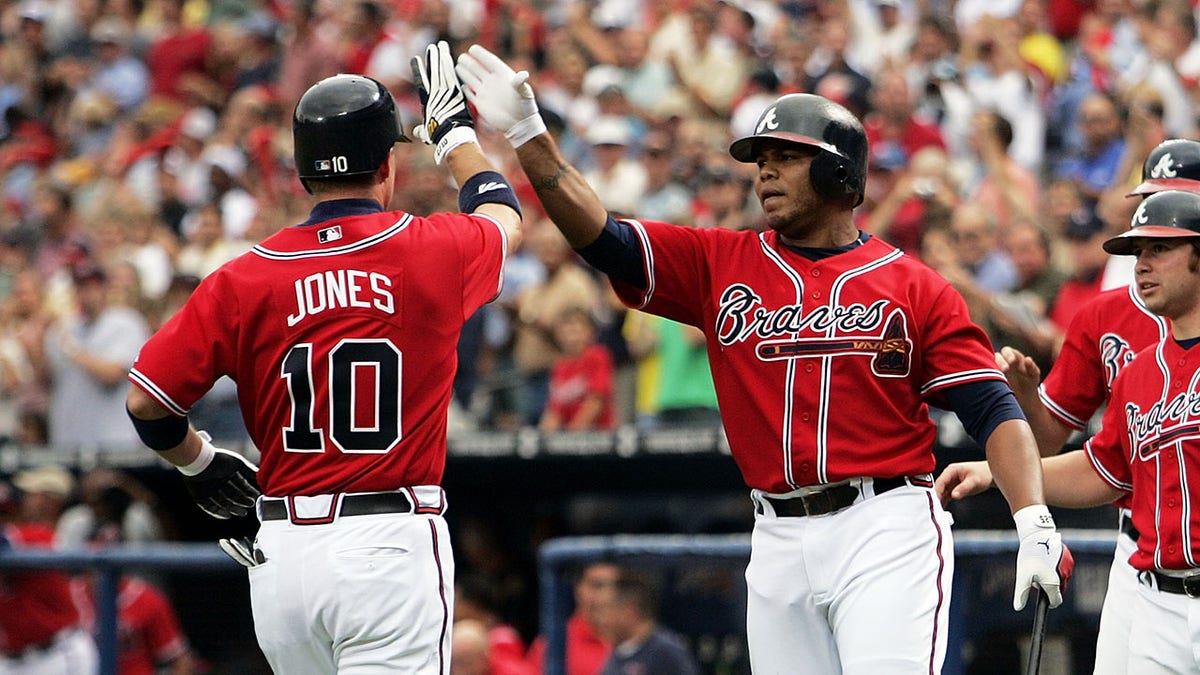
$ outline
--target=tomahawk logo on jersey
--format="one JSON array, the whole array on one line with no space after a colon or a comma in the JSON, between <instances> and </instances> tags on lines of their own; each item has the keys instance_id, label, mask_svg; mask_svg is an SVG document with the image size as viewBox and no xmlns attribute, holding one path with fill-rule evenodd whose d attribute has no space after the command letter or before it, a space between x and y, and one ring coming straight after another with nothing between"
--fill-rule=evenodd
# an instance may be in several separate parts
<instances>
[{"instance_id":1,"label":"tomahawk logo on jersey","mask_svg":"<svg viewBox=\"0 0 1200 675\"><path fill-rule=\"evenodd\" d=\"M731 448L755 449L733 453L749 486L776 493L857 476L919 475L934 470L932 447L936 431L928 415L928 403L946 405L940 394L946 387L983 380L1003 380L984 332L970 320L965 301L939 274L875 237L846 252L813 261L781 245L774 230L755 236L726 230L685 228L645 221L632 223L642 241L648 286L644 291L618 282L614 285L624 302L704 330L712 362L714 380L725 418L737 422L725 426ZM834 382L856 382L859 387L834 386Z\"/></svg>"}]
</instances>

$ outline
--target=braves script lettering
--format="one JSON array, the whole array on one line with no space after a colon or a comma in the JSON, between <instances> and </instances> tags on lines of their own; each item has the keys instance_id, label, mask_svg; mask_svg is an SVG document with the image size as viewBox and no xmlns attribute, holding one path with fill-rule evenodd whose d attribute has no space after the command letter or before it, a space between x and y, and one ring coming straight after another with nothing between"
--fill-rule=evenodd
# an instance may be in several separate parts
<instances>
[{"instance_id":1,"label":"braves script lettering","mask_svg":"<svg viewBox=\"0 0 1200 675\"><path fill-rule=\"evenodd\" d=\"M395 301L391 291L392 281L385 275L375 272L342 269L315 273L295 281L296 311L287 317L287 325L291 327L308 317L330 309L351 307L360 308L373 308L388 314L395 314Z\"/></svg>"},{"instance_id":2,"label":"braves script lettering","mask_svg":"<svg viewBox=\"0 0 1200 675\"><path fill-rule=\"evenodd\" d=\"M1135 403L1130 402L1125 405L1126 418L1130 435L1141 459L1150 459L1159 449L1162 441L1170 442L1184 439L1176 432L1181 431L1194 431L1200 418L1200 392L1188 391L1179 394L1169 400L1156 402L1143 414ZM1182 429L1171 428L1187 420L1193 421Z\"/></svg>"},{"instance_id":3,"label":"braves script lettering","mask_svg":"<svg viewBox=\"0 0 1200 675\"><path fill-rule=\"evenodd\" d=\"M848 305L820 306L805 314L801 305L786 305L772 311L762 306L762 298L745 284L733 284L722 293L716 324L718 341L725 346L746 340L752 336L767 338L787 336L806 331L824 334L831 330L842 331L874 331L881 327L886 300L878 300L868 306L858 303Z\"/></svg>"}]
</instances>

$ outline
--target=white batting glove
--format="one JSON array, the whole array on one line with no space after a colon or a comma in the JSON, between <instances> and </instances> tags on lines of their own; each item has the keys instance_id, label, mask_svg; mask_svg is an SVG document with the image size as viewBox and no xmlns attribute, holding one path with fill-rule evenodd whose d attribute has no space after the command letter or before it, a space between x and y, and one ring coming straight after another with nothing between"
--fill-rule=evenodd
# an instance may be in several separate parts
<instances>
[{"instance_id":1,"label":"white batting glove","mask_svg":"<svg viewBox=\"0 0 1200 675\"><path fill-rule=\"evenodd\" d=\"M184 484L199 508L215 518L222 520L246 515L254 507L257 497L261 494L256 481L257 466L237 453L213 446L209 435L201 430L201 452L192 463L177 468L184 476Z\"/></svg>"},{"instance_id":2,"label":"white batting glove","mask_svg":"<svg viewBox=\"0 0 1200 675\"><path fill-rule=\"evenodd\" d=\"M1045 505L1030 505L1019 510L1013 515L1020 543L1017 558L1014 609L1020 611L1026 606L1029 593L1034 586L1040 587L1047 595L1051 609L1057 607L1063 602L1062 593L1065 589L1074 567L1073 557L1056 530L1052 516Z\"/></svg>"},{"instance_id":3,"label":"white batting glove","mask_svg":"<svg viewBox=\"0 0 1200 675\"><path fill-rule=\"evenodd\" d=\"M247 536L234 538L223 538L218 540L219 547L234 561L247 568L252 568L264 563L267 559L257 547L253 537Z\"/></svg>"},{"instance_id":4,"label":"white batting glove","mask_svg":"<svg viewBox=\"0 0 1200 675\"><path fill-rule=\"evenodd\" d=\"M439 165L449 152L460 145L477 142L473 120L467 107L464 95L447 42L441 41L435 44L428 45L423 59L418 56L411 60L423 112L423 124L414 129L414 136L426 143L435 145L434 160Z\"/></svg>"},{"instance_id":5,"label":"white batting glove","mask_svg":"<svg viewBox=\"0 0 1200 675\"><path fill-rule=\"evenodd\" d=\"M478 44L471 46L466 53L459 56L456 72L463 85L468 100L474 105L479 116L491 126L504 132L505 136L514 148L519 147L548 129L539 114L533 91L528 83L529 73L525 71L516 72L500 58Z\"/></svg>"}]
</instances>

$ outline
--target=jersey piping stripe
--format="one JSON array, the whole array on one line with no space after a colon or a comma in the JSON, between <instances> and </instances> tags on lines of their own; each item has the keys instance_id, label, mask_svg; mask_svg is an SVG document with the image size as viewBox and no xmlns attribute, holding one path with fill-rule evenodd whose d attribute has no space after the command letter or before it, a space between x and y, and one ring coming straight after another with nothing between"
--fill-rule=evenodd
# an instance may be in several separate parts
<instances>
[{"instance_id":1,"label":"jersey piping stripe","mask_svg":"<svg viewBox=\"0 0 1200 675\"><path fill-rule=\"evenodd\" d=\"M997 369L976 369L946 375L931 380L922 387L921 394L926 394L937 389L973 381L995 379L1005 381L1004 375Z\"/></svg>"},{"instance_id":2,"label":"jersey piping stripe","mask_svg":"<svg viewBox=\"0 0 1200 675\"><path fill-rule=\"evenodd\" d=\"M1163 496L1161 487L1163 478L1162 473L1161 458L1161 454L1154 456L1155 470L1155 511L1154 515L1155 525L1155 541L1154 562L1156 567L1161 569L1164 568L1162 556L1162 547L1163 543L1161 534L1163 530L1161 521L1163 516L1162 511Z\"/></svg>"},{"instance_id":3,"label":"jersey piping stripe","mask_svg":"<svg viewBox=\"0 0 1200 675\"><path fill-rule=\"evenodd\" d=\"M449 639L450 609L450 603L448 602L444 564L441 558L437 525L435 519L428 519L428 525L430 530L434 563L438 572L439 594L443 611L438 651L439 657L439 672L447 672L448 668L449 655L446 651Z\"/></svg>"},{"instance_id":4,"label":"jersey piping stripe","mask_svg":"<svg viewBox=\"0 0 1200 675\"><path fill-rule=\"evenodd\" d=\"M1190 526L1191 519L1190 514L1191 497L1187 477L1185 456L1183 443L1177 443L1176 448L1176 464L1178 468L1181 491L1181 508L1179 525L1181 533L1181 546L1185 560L1190 567L1197 567L1192 540Z\"/></svg>"},{"instance_id":5,"label":"jersey piping stripe","mask_svg":"<svg viewBox=\"0 0 1200 675\"><path fill-rule=\"evenodd\" d=\"M1132 491L1133 487L1132 482L1125 482L1121 481L1096 459L1091 449L1091 440L1089 439L1085 445L1085 453L1093 468L1103 480L1118 489L1126 491Z\"/></svg>"},{"instance_id":6,"label":"jersey piping stripe","mask_svg":"<svg viewBox=\"0 0 1200 675\"><path fill-rule=\"evenodd\" d=\"M186 416L189 410L181 406L175 402L160 388L143 374L135 368L131 368L129 375L129 379L135 383L153 398L157 400L161 405L177 415L182 416Z\"/></svg>"},{"instance_id":7,"label":"jersey piping stripe","mask_svg":"<svg viewBox=\"0 0 1200 675\"><path fill-rule=\"evenodd\" d=\"M1073 415L1052 399L1047 395L1044 385L1039 385L1038 393L1039 398L1043 405L1053 416L1061 421L1067 426L1075 430L1083 430L1086 426L1086 422Z\"/></svg>"},{"instance_id":8,"label":"jersey piping stripe","mask_svg":"<svg viewBox=\"0 0 1200 675\"><path fill-rule=\"evenodd\" d=\"M651 299L653 295L655 287L654 264L654 255L650 240L646 233L642 224L636 220L621 221L631 225L640 242L643 253L643 271L645 275L647 287L643 292L641 302L635 309L644 309Z\"/></svg>"},{"instance_id":9,"label":"jersey piping stripe","mask_svg":"<svg viewBox=\"0 0 1200 675\"><path fill-rule=\"evenodd\" d=\"M946 561L943 551L943 546L945 535L937 517L937 511L934 507L932 491L927 491L926 496L930 520L937 534L936 543L937 561L938 561L936 578L937 600L933 617L934 623L930 651L929 674L934 675L937 671L935 667L938 658L939 630L942 626L941 617L945 611L944 606L946 599L945 583Z\"/></svg>"},{"instance_id":10,"label":"jersey piping stripe","mask_svg":"<svg viewBox=\"0 0 1200 675\"><path fill-rule=\"evenodd\" d=\"M822 483L829 482L828 467L829 448L828 427L831 418L829 406L831 398L832 368L834 363L832 355L821 358L821 396L818 409L817 434L817 469L818 481ZM859 267L843 271L830 285L829 302L830 306L840 306L840 295L845 286L850 280L878 269L898 259L903 255L900 250L895 249L881 257L870 261ZM832 337L836 328L832 325L826 330L825 337Z\"/></svg>"},{"instance_id":11,"label":"jersey piping stripe","mask_svg":"<svg viewBox=\"0 0 1200 675\"><path fill-rule=\"evenodd\" d=\"M279 251L266 248L260 244L253 247L252 252L264 258L278 260L290 260L314 257L325 257L339 255L356 251L372 246L396 234L406 228L413 221L413 216L406 213L400 220L390 227L375 234L360 240L343 246L324 249L314 249L295 251Z\"/></svg>"},{"instance_id":12,"label":"jersey piping stripe","mask_svg":"<svg viewBox=\"0 0 1200 675\"><path fill-rule=\"evenodd\" d=\"M794 490L802 485L793 475L793 457L792 446L794 419L794 392L798 366L797 359L789 359L786 366L785 385L780 436L780 449L783 465L783 475L789 486ZM792 281L796 296L796 305L803 308L803 280L799 273L784 261L777 251L771 248L766 241L765 233L760 233L758 237L761 251ZM827 482L824 478L824 455L825 449L820 441L823 431L820 418L818 418L818 437L816 462L817 474L817 482ZM826 398L828 390L824 364L822 367L821 396L822 401ZM798 337L798 332L793 332L792 338Z\"/></svg>"}]
</instances>

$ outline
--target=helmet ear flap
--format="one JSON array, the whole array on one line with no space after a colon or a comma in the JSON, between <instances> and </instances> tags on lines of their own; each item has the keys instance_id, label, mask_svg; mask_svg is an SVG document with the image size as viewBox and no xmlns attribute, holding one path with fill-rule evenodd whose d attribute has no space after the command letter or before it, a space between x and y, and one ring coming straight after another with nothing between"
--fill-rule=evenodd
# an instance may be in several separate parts
<instances>
[{"instance_id":1,"label":"helmet ear flap","mask_svg":"<svg viewBox=\"0 0 1200 675\"><path fill-rule=\"evenodd\" d=\"M827 200L840 200L851 195L856 195L861 203L861 190L844 158L826 151L820 151L812 160L809 173L812 186L817 195Z\"/></svg>"}]
</instances>

